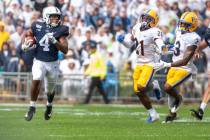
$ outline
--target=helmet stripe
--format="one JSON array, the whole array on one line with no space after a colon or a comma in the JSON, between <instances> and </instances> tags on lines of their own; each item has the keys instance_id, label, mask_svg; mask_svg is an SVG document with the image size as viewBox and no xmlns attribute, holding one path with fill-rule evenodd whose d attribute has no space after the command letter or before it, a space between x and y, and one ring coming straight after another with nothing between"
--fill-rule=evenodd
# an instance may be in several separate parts
<instances>
[{"instance_id":1,"label":"helmet stripe","mask_svg":"<svg viewBox=\"0 0 210 140\"><path fill-rule=\"evenodd\" d=\"M148 14L150 14L148 13L152 10L149 10L145 13Z\"/></svg>"},{"instance_id":2,"label":"helmet stripe","mask_svg":"<svg viewBox=\"0 0 210 140\"><path fill-rule=\"evenodd\" d=\"M182 19L184 19L189 13L190 12L186 12L183 16Z\"/></svg>"}]
</instances>

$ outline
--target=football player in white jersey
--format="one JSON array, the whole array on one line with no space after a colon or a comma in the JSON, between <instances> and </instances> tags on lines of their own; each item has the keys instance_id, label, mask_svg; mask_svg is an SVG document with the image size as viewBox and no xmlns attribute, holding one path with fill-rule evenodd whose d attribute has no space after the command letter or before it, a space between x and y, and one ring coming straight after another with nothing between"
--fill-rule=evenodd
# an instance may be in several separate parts
<instances>
[{"instance_id":1,"label":"football player in white jersey","mask_svg":"<svg viewBox=\"0 0 210 140\"><path fill-rule=\"evenodd\" d=\"M133 85L134 91L139 98L139 99L148 111L149 113L149 117L147 120L149 123L152 122L159 120L159 116L155 109L152 107L151 102L149 98L146 94L149 84L150 84L154 74L156 70L160 68L163 65L155 63L160 60L157 60L157 55L161 54L162 49L165 45L162 39L162 33L156 26L158 22L158 16L156 11L154 10L148 10L141 15L140 23L138 23L134 26L131 34L117 36L117 40L125 46L127 47L131 47L136 44L136 50L135 48L137 59L137 64L134 70L133 77Z\"/></svg>"},{"instance_id":2,"label":"football player in white jersey","mask_svg":"<svg viewBox=\"0 0 210 140\"><path fill-rule=\"evenodd\" d=\"M194 32L196 29L198 25L198 19L197 15L193 12L187 12L183 13L179 21L178 27L176 31L176 37L174 47L174 51L173 62L171 63L166 63L165 66L167 67L171 67L168 72L166 79L166 84L165 82L164 89L167 94L168 92L169 98L169 107L170 111L168 115L166 117L165 122L172 122L175 118L176 120L176 113L182 101L182 96L178 93L177 89L179 85L188 79L192 74L192 72L196 71L196 67L194 65L192 61L193 56L198 45L200 41L200 39L199 35Z\"/></svg>"},{"instance_id":3,"label":"football player in white jersey","mask_svg":"<svg viewBox=\"0 0 210 140\"><path fill-rule=\"evenodd\" d=\"M210 68L208 71L208 86L205 91L203 96L202 103L201 103L199 108L197 110L191 109L192 113L192 117L193 116L199 120L202 120L203 119L204 111L206 107L208 102L210 99L210 76L209 78L210 74ZM208 48L206 47L210 46L210 23L209 26L205 34L205 36L201 43L199 45L198 49L196 49L195 57L197 58L201 57L199 55L203 49Z\"/></svg>"}]
</instances>

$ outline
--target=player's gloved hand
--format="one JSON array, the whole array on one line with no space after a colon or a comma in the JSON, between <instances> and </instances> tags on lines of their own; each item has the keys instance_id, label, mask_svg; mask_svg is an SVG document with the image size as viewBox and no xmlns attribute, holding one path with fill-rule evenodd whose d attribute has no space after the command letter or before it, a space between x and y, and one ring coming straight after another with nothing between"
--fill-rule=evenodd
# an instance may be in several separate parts
<instances>
[{"instance_id":1,"label":"player's gloved hand","mask_svg":"<svg viewBox=\"0 0 210 140\"><path fill-rule=\"evenodd\" d=\"M165 61L160 60L160 62L163 66L161 67L166 68L167 68L171 67L171 63L163 62Z\"/></svg>"},{"instance_id":2,"label":"player's gloved hand","mask_svg":"<svg viewBox=\"0 0 210 140\"><path fill-rule=\"evenodd\" d=\"M46 34L49 40L52 44L56 44L57 42L56 38L53 36L53 33L48 33Z\"/></svg>"},{"instance_id":3,"label":"player's gloved hand","mask_svg":"<svg viewBox=\"0 0 210 140\"><path fill-rule=\"evenodd\" d=\"M117 37L117 41L119 41L121 43L124 41L125 37L124 35L118 35Z\"/></svg>"},{"instance_id":4,"label":"player's gloved hand","mask_svg":"<svg viewBox=\"0 0 210 140\"><path fill-rule=\"evenodd\" d=\"M26 39L25 40L23 44L22 43L21 49L26 52L27 51L35 48L37 46L35 44L31 44L31 41Z\"/></svg>"},{"instance_id":5,"label":"player's gloved hand","mask_svg":"<svg viewBox=\"0 0 210 140\"><path fill-rule=\"evenodd\" d=\"M163 62L165 61L160 60L160 62L159 63L155 63L154 65L154 69L157 71L170 67L171 67L171 63Z\"/></svg>"}]
</instances>

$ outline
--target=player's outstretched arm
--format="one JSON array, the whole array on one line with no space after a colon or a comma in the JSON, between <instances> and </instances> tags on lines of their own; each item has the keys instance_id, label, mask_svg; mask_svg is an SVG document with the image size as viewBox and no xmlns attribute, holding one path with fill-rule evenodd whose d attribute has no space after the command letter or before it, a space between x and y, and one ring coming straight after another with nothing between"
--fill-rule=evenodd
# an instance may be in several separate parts
<instances>
[{"instance_id":1,"label":"player's outstretched arm","mask_svg":"<svg viewBox=\"0 0 210 140\"><path fill-rule=\"evenodd\" d=\"M200 56L201 51L207 47L208 47L208 44L206 40L204 38L200 43L198 48L196 49L195 54L195 58L199 58Z\"/></svg>"},{"instance_id":2,"label":"player's outstretched arm","mask_svg":"<svg viewBox=\"0 0 210 140\"><path fill-rule=\"evenodd\" d=\"M68 52L68 43L65 37L60 37L58 42L55 43L56 48L65 54Z\"/></svg>"},{"instance_id":3,"label":"player's outstretched arm","mask_svg":"<svg viewBox=\"0 0 210 140\"><path fill-rule=\"evenodd\" d=\"M117 36L117 41L124 45L125 47L130 48L134 45L138 45L136 43L136 39L134 38L132 34L128 34L124 35L122 34Z\"/></svg>"},{"instance_id":4,"label":"player's outstretched arm","mask_svg":"<svg viewBox=\"0 0 210 140\"><path fill-rule=\"evenodd\" d=\"M200 43L198 48L200 51L206 48L207 46L208 48L208 42L207 44L206 40L202 40Z\"/></svg>"},{"instance_id":5,"label":"player's outstretched arm","mask_svg":"<svg viewBox=\"0 0 210 140\"><path fill-rule=\"evenodd\" d=\"M197 47L197 46L194 45L192 46L187 47L187 49L184 54L183 59L176 61L172 63L171 62L171 67L178 67L187 65L187 64L193 56Z\"/></svg>"}]
</instances>

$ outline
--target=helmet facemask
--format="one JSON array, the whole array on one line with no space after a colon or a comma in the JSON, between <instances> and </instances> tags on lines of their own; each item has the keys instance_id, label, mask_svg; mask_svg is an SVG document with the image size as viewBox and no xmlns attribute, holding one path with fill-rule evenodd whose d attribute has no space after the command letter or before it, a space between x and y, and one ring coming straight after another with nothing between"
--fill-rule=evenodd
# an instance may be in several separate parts
<instances>
[{"instance_id":1,"label":"helmet facemask","mask_svg":"<svg viewBox=\"0 0 210 140\"><path fill-rule=\"evenodd\" d=\"M189 32L191 31L189 30L192 25L191 23L188 23L182 20L180 20L178 24L178 27L182 34Z\"/></svg>"},{"instance_id":2,"label":"helmet facemask","mask_svg":"<svg viewBox=\"0 0 210 140\"><path fill-rule=\"evenodd\" d=\"M55 27L59 25L61 16L57 14L51 14L53 15L49 15L50 25L53 27Z\"/></svg>"},{"instance_id":3,"label":"helmet facemask","mask_svg":"<svg viewBox=\"0 0 210 140\"><path fill-rule=\"evenodd\" d=\"M140 31L141 30L146 30L150 28L151 27L150 24L152 22L154 22L154 19L150 16L146 14L142 14L140 19L141 23Z\"/></svg>"},{"instance_id":4,"label":"helmet facemask","mask_svg":"<svg viewBox=\"0 0 210 140\"><path fill-rule=\"evenodd\" d=\"M48 25L52 27L55 27L59 25L61 21L61 13L59 9L55 7L46 7L43 11L43 19L46 23Z\"/></svg>"}]
</instances>

